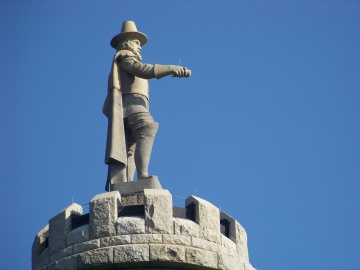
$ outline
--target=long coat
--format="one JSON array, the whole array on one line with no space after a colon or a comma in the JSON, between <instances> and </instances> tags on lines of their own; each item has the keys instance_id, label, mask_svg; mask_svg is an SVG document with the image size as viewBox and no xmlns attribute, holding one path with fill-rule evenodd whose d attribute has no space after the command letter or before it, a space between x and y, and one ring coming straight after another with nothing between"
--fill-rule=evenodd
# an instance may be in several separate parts
<instances>
[{"instance_id":1,"label":"long coat","mask_svg":"<svg viewBox=\"0 0 360 270\"><path fill-rule=\"evenodd\" d=\"M112 161L120 162L126 166L127 164L127 156L125 138L125 132L123 118L123 113L122 96L120 82L120 78L118 70L118 65L116 60L122 52L120 50L114 57L111 70L108 81L108 91L106 99L103 108L103 112L108 119L108 127L106 148L105 159L105 163L108 164Z\"/></svg>"}]
</instances>

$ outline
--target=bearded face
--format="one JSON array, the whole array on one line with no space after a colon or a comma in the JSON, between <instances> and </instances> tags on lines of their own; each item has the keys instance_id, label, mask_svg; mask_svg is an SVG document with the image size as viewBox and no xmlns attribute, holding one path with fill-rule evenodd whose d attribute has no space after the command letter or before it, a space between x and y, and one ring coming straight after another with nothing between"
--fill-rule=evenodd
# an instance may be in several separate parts
<instances>
[{"instance_id":1,"label":"bearded face","mask_svg":"<svg viewBox=\"0 0 360 270\"><path fill-rule=\"evenodd\" d=\"M138 39L130 38L129 38L120 43L119 44L117 48L119 50L128 50L134 53L136 56L138 60L142 60L141 53L142 48L141 45L140 41Z\"/></svg>"}]
</instances>

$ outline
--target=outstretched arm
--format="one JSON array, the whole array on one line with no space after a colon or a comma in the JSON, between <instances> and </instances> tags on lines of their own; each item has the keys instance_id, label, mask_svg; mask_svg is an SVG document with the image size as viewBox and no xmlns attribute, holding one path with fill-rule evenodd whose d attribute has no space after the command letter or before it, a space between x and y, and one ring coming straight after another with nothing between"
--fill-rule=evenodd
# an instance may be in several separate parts
<instances>
[{"instance_id":1,"label":"outstretched arm","mask_svg":"<svg viewBox=\"0 0 360 270\"><path fill-rule=\"evenodd\" d=\"M132 57L128 57L120 60L121 62L121 68L134 75L141 78L148 79L155 78L159 79L163 77L171 75L174 77L188 77L191 75L191 71L184 67L172 65L157 65L145 64L138 61Z\"/></svg>"}]
</instances>

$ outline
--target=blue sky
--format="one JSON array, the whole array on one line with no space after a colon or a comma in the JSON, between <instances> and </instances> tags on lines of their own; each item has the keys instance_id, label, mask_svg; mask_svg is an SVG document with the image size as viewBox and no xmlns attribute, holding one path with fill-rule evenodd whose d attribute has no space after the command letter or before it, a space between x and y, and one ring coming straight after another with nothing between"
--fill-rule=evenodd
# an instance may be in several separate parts
<instances>
[{"instance_id":1,"label":"blue sky","mask_svg":"<svg viewBox=\"0 0 360 270\"><path fill-rule=\"evenodd\" d=\"M143 48L143 63L182 64L193 71L190 79L165 78L151 81L151 112L160 125L150 166L150 173L158 176L163 186L172 193L175 206L184 206L183 197L196 195L209 201L238 220L246 228L251 263L258 269L280 270L284 269L360 269L359 245L360 239L360 121L360 2L348 0L338 1L274 1L103 1L14 1L0 0L0 199L1 211L0 234L3 250L0 254L0 264L2 269L31 269L31 247L35 234L47 224L48 220L74 201L85 205L97 194L104 191L107 169L104 161L107 121L101 110L106 95L107 79L114 51L108 43L119 31L124 20L134 20L139 30L148 36L149 41Z\"/></svg>"}]
</instances>

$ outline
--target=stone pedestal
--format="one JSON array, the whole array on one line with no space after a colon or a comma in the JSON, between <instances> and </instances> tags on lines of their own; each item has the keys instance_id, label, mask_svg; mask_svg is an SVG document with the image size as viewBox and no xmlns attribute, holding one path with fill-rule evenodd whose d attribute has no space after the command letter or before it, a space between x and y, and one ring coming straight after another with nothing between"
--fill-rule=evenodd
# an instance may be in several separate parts
<instances>
[{"instance_id":1,"label":"stone pedestal","mask_svg":"<svg viewBox=\"0 0 360 270\"><path fill-rule=\"evenodd\" d=\"M73 204L51 219L48 225L37 234L33 245L32 270L47 270L64 269L68 270L87 269L98 270L102 269L143 270L157 269L170 270L250 270L254 269L249 262L246 233L240 223L225 213L219 212L218 208L203 199L193 196L186 199L185 208L173 208L172 197L169 191L160 189L146 189L135 196L124 196L124 200L118 191L107 192L95 196L90 203L90 213L82 215L81 205Z\"/></svg>"}]
</instances>

